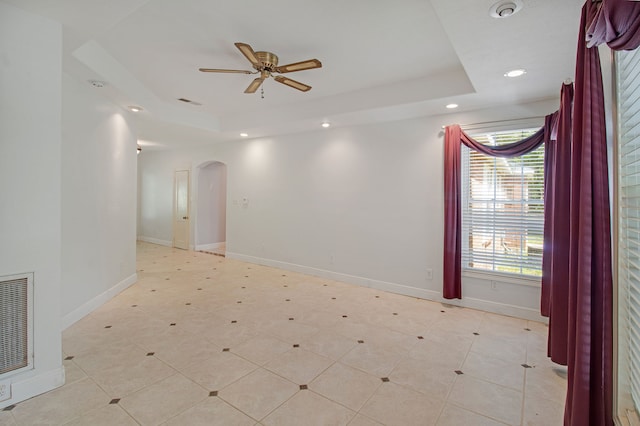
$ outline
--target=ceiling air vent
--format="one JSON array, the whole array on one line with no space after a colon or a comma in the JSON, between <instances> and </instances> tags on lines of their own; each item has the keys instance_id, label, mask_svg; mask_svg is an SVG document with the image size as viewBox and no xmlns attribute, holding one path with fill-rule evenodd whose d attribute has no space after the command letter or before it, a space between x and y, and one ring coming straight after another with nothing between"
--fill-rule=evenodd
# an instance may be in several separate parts
<instances>
[{"instance_id":1,"label":"ceiling air vent","mask_svg":"<svg viewBox=\"0 0 640 426\"><path fill-rule=\"evenodd\" d=\"M201 106L202 104L191 100L186 98L178 98L179 101L186 103L192 104L197 106Z\"/></svg>"}]
</instances>

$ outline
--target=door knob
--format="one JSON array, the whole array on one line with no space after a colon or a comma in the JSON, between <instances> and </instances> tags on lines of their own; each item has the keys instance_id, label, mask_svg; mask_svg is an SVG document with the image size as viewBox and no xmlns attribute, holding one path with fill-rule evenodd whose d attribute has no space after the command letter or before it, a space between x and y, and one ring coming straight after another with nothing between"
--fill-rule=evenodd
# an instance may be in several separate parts
<instances>
[{"instance_id":1,"label":"door knob","mask_svg":"<svg viewBox=\"0 0 640 426\"><path fill-rule=\"evenodd\" d=\"M183 218L182 219L186 220L189 218L187 216L183 216Z\"/></svg>"}]
</instances>

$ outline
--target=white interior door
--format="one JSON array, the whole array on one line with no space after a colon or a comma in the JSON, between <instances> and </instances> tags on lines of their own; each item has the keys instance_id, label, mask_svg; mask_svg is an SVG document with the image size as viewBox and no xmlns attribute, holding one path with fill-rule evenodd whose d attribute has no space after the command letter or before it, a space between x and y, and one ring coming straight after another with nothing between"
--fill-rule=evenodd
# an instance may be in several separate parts
<instances>
[{"instance_id":1,"label":"white interior door","mask_svg":"<svg viewBox=\"0 0 640 426\"><path fill-rule=\"evenodd\" d=\"M189 237L190 225L189 192L189 170L177 170L175 173L175 185L174 220L174 231L173 246L177 248L189 250Z\"/></svg>"}]
</instances>

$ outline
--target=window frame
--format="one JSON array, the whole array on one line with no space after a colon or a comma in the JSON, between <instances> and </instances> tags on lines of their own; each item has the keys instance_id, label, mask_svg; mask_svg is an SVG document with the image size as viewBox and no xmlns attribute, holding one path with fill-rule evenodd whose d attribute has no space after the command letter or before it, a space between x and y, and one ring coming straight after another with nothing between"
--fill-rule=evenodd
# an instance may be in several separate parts
<instances>
[{"instance_id":1,"label":"window frame","mask_svg":"<svg viewBox=\"0 0 640 426\"><path fill-rule=\"evenodd\" d=\"M472 150L463 145L461 153L461 180L462 186L461 201L462 235L462 258L461 271L463 277L474 278L496 281L507 282L518 285L540 287L542 270L542 254L540 254L540 275L533 275L521 273L496 270L496 259L491 260L492 269L476 268L469 266L468 250L469 230L465 223L465 217L467 213L469 204L468 199L471 184L469 175L471 154ZM520 121L519 125L499 126L499 124L490 128L486 127L482 128L466 129L471 137L478 138L496 134L533 132L538 131L541 125L539 119ZM544 213L536 223L543 237L544 231ZM530 204L538 204L544 208L544 196L539 202ZM521 263L517 268L526 269ZM544 195L544 179L541 186ZM543 145L537 149L545 149ZM517 202L523 202L523 197ZM496 202L495 196L492 202ZM542 161L544 166L544 155Z\"/></svg>"}]
</instances>

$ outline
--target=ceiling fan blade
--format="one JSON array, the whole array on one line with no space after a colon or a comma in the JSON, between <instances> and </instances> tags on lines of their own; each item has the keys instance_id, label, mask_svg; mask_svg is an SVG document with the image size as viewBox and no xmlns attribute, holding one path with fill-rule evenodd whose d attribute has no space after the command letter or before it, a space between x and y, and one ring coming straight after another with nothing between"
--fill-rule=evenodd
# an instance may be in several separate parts
<instances>
[{"instance_id":1,"label":"ceiling fan blade","mask_svg":"<svg viewBox=\"0 0 640 426\"><path fill-rule=\"evenodd\" d=\"M253 80L244 92L248 94L255 93L256 91L261 85L264 80L265 79L261 77Z\"/></svg>"},{"instance_id":2,"label":"ceiling fan blade","mask_svg":"<svg viewBox=\"0 0 640 426\"><path fill-rule=\"evenodd\" d=\"M235 45L241 52L251 63L251 64L255 66L259 64L259 62L255 53L251 46L247 44L238 42L233 44L235 44Z\"/></svg>"},{"instance_id":3,"label":"ceiling fan blade","mask_svg":"<svg viewBox=\"0 0 640 426\"><path fill-rule=\"evenodd\" d=\"M279 73L285 73L298 71L312 69L317 68L321 68L322 64L319 60L315 59L307 60L290 64L280 66L275 68L275 71Z\"/></svg>"},{"instance_id":4,"label":"ceiling fan blade","mask_svg":"<svg viewBox=\"0 0 640 426\"><path fill-rule=\"evenodd\" d=\"M275 76L274 79L278 82L286 85L301 91L305 92L309 91L312 87L307 85L288 78L287 77L279 76Z\"/></svg>"},{"instance_id":5,"label":"ceiling fan blade","mask_svg":"<svg viewBox=\"0 0 640 426\"><path fill-rule=\"evenodd\" d=\"M237 73L248 74L252 74L253 72L246 70L240 70L220 69L199 68L199 71L203 72L218 73Z\"/></svg>"}]
</instances>

